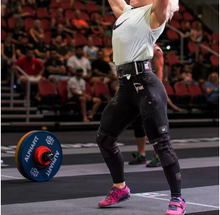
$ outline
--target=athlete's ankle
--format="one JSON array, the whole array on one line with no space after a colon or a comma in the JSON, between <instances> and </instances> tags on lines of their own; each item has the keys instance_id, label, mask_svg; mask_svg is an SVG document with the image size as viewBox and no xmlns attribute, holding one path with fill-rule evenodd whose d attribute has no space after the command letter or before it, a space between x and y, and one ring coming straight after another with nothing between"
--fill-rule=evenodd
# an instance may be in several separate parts
<instances>
[{"instance_id":1,"label":"athlete's ankle","mask_svg":"<svg viewBox=\"0 0 220 215\"><path fill-rule=\"evenodd\" d=\"M121 189L124 189L126 186L125 182L117 184L113 184L113 188L114 187Z\"/></svg>"}]
</instances>

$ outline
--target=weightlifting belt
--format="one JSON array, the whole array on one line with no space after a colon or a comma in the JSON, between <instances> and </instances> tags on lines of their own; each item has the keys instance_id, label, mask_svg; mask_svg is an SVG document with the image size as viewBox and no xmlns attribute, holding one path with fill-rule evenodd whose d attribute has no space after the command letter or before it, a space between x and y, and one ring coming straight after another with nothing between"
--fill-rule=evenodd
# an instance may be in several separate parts
<instances>
[{"instance_id":1,"label":"weightlifting belt","mask_svg":"<svg viewBox=\"0 0 220 215\"><path fill-rule=\"evenodd\" d=\"M116 66L118 78L122 78L128 75L137 75L143 73L147 73L152 72L152 70L150 60L147 60L143 61L137 61L124 64L117 66Z\"/></svg>"}]
</instances>

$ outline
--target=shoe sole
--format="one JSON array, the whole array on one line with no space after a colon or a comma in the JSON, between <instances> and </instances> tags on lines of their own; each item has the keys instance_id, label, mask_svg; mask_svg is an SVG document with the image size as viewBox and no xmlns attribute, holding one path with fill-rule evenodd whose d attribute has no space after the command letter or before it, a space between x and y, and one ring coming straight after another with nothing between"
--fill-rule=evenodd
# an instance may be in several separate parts
<instances>
[{"instance_id":1,"label":"shoe sole","mask_svg":"<svg viewBox=\"0 0 220 215\"><path fill-rule=\"evenodd\" d=\"M104 208L109 207L116 204L129 200L132 198L131 195L126 195L126 196L119 200L119 201L114 203L110 205L104 206L99 206L98 204L99 208Z\"/></svg>"},{"instance_id":2,"label":"shoe sole","mask_svg":"<svg viewBox=\"0 0 220 215\"><path fill-rule=\"evenodd\" d=\"M186 214L186 210L181 214L184 215ZM164 214L167 215L171 215L168 213Z\"/></svg>"},{"instance_id":3,"label":"shoe sole","mask_svg":"<svg viewBox=\"0 0 220 215\"><path fill-rule=\"evenodd\" d=\"M129 165L133 165L146 164L146 161L142 161L144 162L136 163L128 163Z\"/></svg>"},{"instance_id":4,"label":"shoe sole","mask_svg":"<svg viewBox=\"0 0 220 215\"><path fill-rule=\"evenodd\" d=\"M150 168L157 167L161 167L161 163L160 165L151 166L147 166L146 164L146 167Z\"/></svg>"}]
</instances>

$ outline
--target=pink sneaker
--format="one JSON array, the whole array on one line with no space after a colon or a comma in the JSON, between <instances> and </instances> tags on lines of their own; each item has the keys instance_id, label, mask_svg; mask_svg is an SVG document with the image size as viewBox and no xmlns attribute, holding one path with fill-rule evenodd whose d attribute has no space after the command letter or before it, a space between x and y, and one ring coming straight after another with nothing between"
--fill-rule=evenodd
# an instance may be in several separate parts
<instances>
[{"instance_id":1,"label":"pink sneaker","mask_svg":"<svg viewBox=\"0 0 220 215\"><path fill-rule=\"evenodd\" d=\"M186 204L185 200L180 197L172 197L169 203L167 213L166 211L165 215L184 215L186 212Z\"/></svg>"},{"instance_id":2,"label":"pink sneaker","mask_svg":"<svg viewBox=\"0 0 220 215\"><path fill-rule=\"evenodd\" d=\"M129 200L131 198L130 189L126 186L125 188L121 189L114 187L112 187L108 195L105 199L100 202L99 203L98 205L100 208L107 207L114 204L127 200Z\"/></svg>"}]
</instances>

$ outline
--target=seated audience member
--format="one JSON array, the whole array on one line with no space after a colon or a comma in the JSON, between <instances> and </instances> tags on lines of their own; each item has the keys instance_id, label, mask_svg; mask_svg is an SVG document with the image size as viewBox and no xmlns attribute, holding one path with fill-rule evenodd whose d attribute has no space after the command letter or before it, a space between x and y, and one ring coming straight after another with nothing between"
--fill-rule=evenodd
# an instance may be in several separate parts
<instances>
[{"instance_id":1,"label":"seated audience member","mask_svg":"<svg viewBox=\"0 0 220 215\"><path fill-rule=\"evenodd\" d=\"M71 101L76 101L80 103L82 118L83 122L88 122L93 120L93 118L101 103L101 101L100 99L95 97L91 97L90 95L85 93L86 85L85 81L82 77L83 73L83 69L81 68L75 68L75 72L74 74L75 76L70 78L68 81L68 85L67 89L68 93L68 99ZM87 109L87 102L93 103L92 104L92 109L89 115L88 116L86 115Z\"/></svg>"},{"instance_id":2,"label":"seated audience member","mask_svg":"<svg viewBox=\"0 0 220 215\"><path fill-rule=\"evenodd\" d=\"M192 29L190 35L190 39L195 42L201 42L203 38L203 28L201 23L197 21L196 21L193 28Z\"/></svg>"},{"instance_id":3,"label":"seated audience member","mask_svg":"<svg viewBox=\"0 0 220 215\"><path fill-rule=\"evenodd\" d=\"M61 24L62 25L66 27L70 27L70 24L69 19L65 18L64 13L63 15L63 10L62 8L58 8L57 11L57 13L55 18L52 18L51 23L51 27L52 29L56 27Z\"/></svg>"},{"instance_id":4,"label":"seated audience member","mask_svg":"<svg viewBox=\"0 0 220 215\"><path fill-rule=\"evenodd\" d=\"M193 67L192 73L192 77L195 81L199 83L200 87L202 86L206 79L209 73L209 70L205 64L203 55L201 54L200 53L199 58L198 60Z\"/></svg>"},{"instance_id":5,"label":"seated audience member","mask_svg":"<svg viewBox=\"0 0 220 215\"><path fill-rule=\"evenodd\" d=\"M16 19L13 27L11 31L13 35L13 42L15 43L19 43L20 39L23 35L26 35L25 30L24 23L23 19L19 18L20 19Z\"/></svg>"},{"instance_id":6,"label":"seated audience member","mask_svg":"<svg viewBox=\"0 0 220 215\"><path fill-rule=\"evenodd\" d=\"M83 56L83 53L82 48L83 47L79 46L77 48L76 46L76 51L75 56L70 57L67 62L68 71L72 74L74 74L75 70L75 68L79 67L83 69L83 78L87 80L89 80L90 79L92 74L91 71L91 65L89 60Z\"/></svg>"},{"instance_id":7,"label":"seated audience member","mask_svg":"<svg viewBox=\"0 0 220 215\"><path fill-rule=\"evenodd\" d=\"M7 4L6 5L6 14L8 17L12 17L13 16L18 18L19 17L23 17L28 15L30 14L26 12L22 12L22 6L20 1L16 0L8 0Z\"/></svg>"},{"instance_id":8,"label":"seated audience member","mask_svg":"<svg viewBox=\"0 0 220 215\"><path fill-rule=\"evenodd\" d=\"M214 72L212 73L208 76L208 80L205 85L205 92L206 100L209 102L218 102L219 100L219 78L218 73Z\"/></svg>"},{"instance_id":9,"label":"seated audience member","mask_svg":"<svg viewBox=\"0 0 220 215\"><path fill-rule=\"evenodd\" d=\"M93 39L94 38L90 37L88 39L88 45L84 46L83 50L84 54L85 57L90 60L91 63L95 60L97 59L97 55L98 49L97 47L93 45Z\"/></svg>"},{"instance_id":10,"label":"seated audience member","mask_svg":"<svg viewBox=\"0 0 220 215\"><path fill-rule=\"evenodd\" d=\"M22 35L24 36L21 36L19 42L16 46L15 49L16 49L16 53L17 59L24 57L25 57L27 49L31 48L30 47L30 45L28 43L28 37L26 35Z\"/></svg>"},{"instance_id":11,"label":"seated audience member","mask_svg":"<svg viewBox=\"0 0 220 215\"><path fill-rule=\"evenodd\" d=\"M29 31L30 37L30 43L34 44L35 45L39 43L39 37L43 35L44 34L44 30L41 27L41 21L38 19L34 21L34 24L32 28L31 27Z\"/></svg>"},{"instance_id":12,"label":"seated audience member","mask_svg":"<svg viewBox=\"0 0 220 215\"><path fill-rule=\"evenodd\" d=\"M109 62L104 61L103 55L103 51L101 50L99 50L97 56L97 60L95 60L92 64L92 68L93 76L91 80L91 83L93 83L97 81L104 81L104 78L107 78L107 82L110 84L113 83L111 82L117 78L116 74L115 76L111 70L111 68L108 63Z\"/></svg>"},{"instance_id":13,"label":"seated audience member","mask_svg":"<svg viewBox=\"0 0 220 215\"><path fill-rule=\"evenodd\" d=\"M98 35L99 37L103 37L104 35L104 30L101 20L100 22L100 17L101 15L97 13L95 13L92 19L91 26L91 32L94 34Z\"/></svg>"},{"instance_id":14,"label":"seated audience member","mask_svg":"<svg viewBox=\"0 0 220 215\"><path fill-rule=\"evenodd\" d=\"M54 84L54 85L57 90L57 85L60 80L68 80L69 78L70 77L66 75L66 69L63 63L57 58L57 54L56 50L52 49L50 51L50 58L46 61L44 65L45 67L45 76L50 82Z\"/></svg>"},{"instance_id":15,"label":"seated audience member","mask_svg":"<svg viewBox=\"0 0 220 215\"><path fill-rule=\"evenodd\" d=\"M33 57L34 55L34 53L32 49L30 48L26 50L26 56L17 60L14 65L20 67L29 77L30 82L33 83L38 83L45 78L42 77L42 76L44 72L44 67L43 63ZM26 94L27 84L27 80L26 76L22 75L17 69L15 73L16 75L18 80L18 84L21 84L21 86L24 91L25 99L27 99ZM40 97L38 92L35 98L40 101Z\"/></svg>"},{"instance_id":16,"label":"seated audience member","mask_svg":"<svg viewBox=\"0 0 220 215\"><path fill-rule=\"evenodd\" d=\"M193 81L192 76L192 74L190 66L188 64L184 64L182 70L182 72L180 76L182 78L182 82L186 83L184 84L188 84L191 83Z\"/></svg>"},{"instance_id":17,"label":"seated audience member","mask_svg":"<svg viewBox=\"0 0 220 215\"><path fill-rule=\"evenodd\" d=\"M75 39L71 39L70 43L68 45L68 51L69 51L71 55L70 56L76 55L75 54L76 43Z\"/></svg>"},{"instance_id":18,"label":"seated audience member","mask_svg":"<svg viewBox=\"0 0 220 215\"><path fill-rule=\"evenodd\" d=\"M44 35L42 35L44 34L40 35L38 40L38 44L35 44L34 49L35 57L40 60L44 62L48 57L48 53L47 55L48 50L44 42Z\"/></svg>"},{"instance_id":19,"label":"seated audience member","mask_svg":"<svg viewBox=\"0 0 220 215\"><path fill-rule=\"evenodd\" d=\"M15 46L12 42L12 37L8 33L4 41L1 45L1 75L2 79L7 80L7 82L10 78L11 70L11 66L16 60Z\"/></svg>"},{"instance_id":20,"label":"seated audience member","mask_svg":"<svg viewBox=\"0 0 220 215\"><path fill-rule=\"evenodd\" d=\"M49 8L49 7L51 0L36 0L36 3L37 7L41 7L39 8L43 7L42 8L44 7Z\"/></svg>"},{"instance_id":21,"label":"seated audience member","mask_svg":"<svg viewBox=\"0 0 220 215\"><path fill-rule=\"evenodd\" d=\"M12 41L12 37L9 35L7 35L4 41L1 45L1 57L5 60L7 61L7 65L10 65L16 61L16 57L15 46L13 42Z\"/></svg>"},{"instance_id":22,"label":"seated audience member","mask_svg":"<svg viewBox=\"0 0 220 215\"><path fill-rule=\"evenodd\" d=\"M36 2L35 0L21 0L22 6L30 5L33 6L37 3Z\"/></svg>"},{"instance_id":23,"label":"seated audience member","mask_svg":"<svg viewBox=\"0 0 220 215\"><path fill-rule=\"evenodd\" d=\"M112 47L112 41L109 37L106 41L106 45L103 49L104 59L107 63L108 62L110 61L110 56L113 52Z\"/></svg>"},{"instance_id":24,"label":"seated audience member","mask_svg":"<svg viewBox=\"0 0 220 215\"><path fill-rule=\"evenodd\" d=\"M59 24L56 29L56 31L55 29L52 33L52 42L54 45L56 41L56 37L58 36L61 36L62 40L62 45L66 45L67 43L66 35L64 31L63 25L61 24Z\"/></svg>"},{"instance_id":25,"label":"seated audience member","mask_svg":"<svg viewBox=\"0 0 220 215\"><path fill-rule=\"evenodd\" d=\"M72 21L73 28L74 27L77 31L78 32L84 34L88 31L89 27L88 23L84 20L81 17L81 12L78 10L76 10L75 13L75 17Z\"/></svg>"},{"instance_id":26,"label":"seated audience member","mask_svg":"<svg viewBox=\"0 0 220 215\"><path fill-rule=\"evenodd\" d=\"M54 44L51 45L51 48L56 50L57 51L57 55L60 61L61 60L63 63L69 58L70 54L66 45L62 45L62 38L59 34L55 39Z\"/></svg>"}]
</instances>

